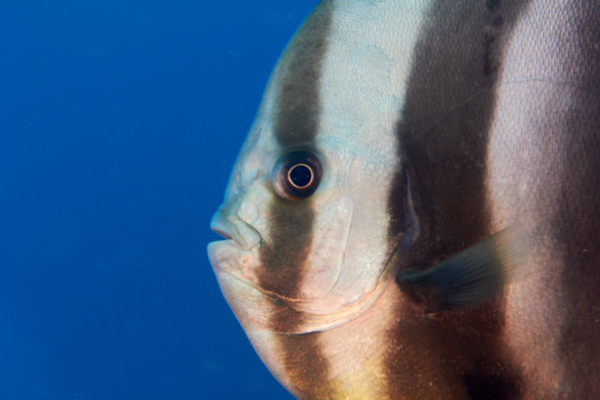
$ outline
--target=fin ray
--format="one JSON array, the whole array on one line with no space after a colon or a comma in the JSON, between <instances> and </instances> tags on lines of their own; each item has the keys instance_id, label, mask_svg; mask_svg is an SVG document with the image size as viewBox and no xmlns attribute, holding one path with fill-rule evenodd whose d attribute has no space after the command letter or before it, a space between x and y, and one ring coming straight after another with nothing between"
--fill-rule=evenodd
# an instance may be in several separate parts
<instances>
[{"instance_id":1,"label":"fin ray","mask_svg":"<svg viewBox=\"0 0 600 400\"><path fill-rule=\"evenodd\" d=\"M483 240L462 252L422 272L407 270L401 273L398 280L401 286L413 294L417 294L426 301L426 312L437 312L447 310L458 310L478 306L492 299L502 288L505 284L514 280L527 259L529 250L528 235L521 225L515 224Z\"/></svg>"}]
</instances>

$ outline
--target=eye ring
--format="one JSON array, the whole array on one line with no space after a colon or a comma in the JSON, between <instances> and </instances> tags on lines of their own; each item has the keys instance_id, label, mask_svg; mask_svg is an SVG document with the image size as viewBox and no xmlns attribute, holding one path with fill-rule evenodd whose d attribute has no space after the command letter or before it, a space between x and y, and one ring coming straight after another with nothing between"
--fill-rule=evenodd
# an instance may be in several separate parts
<instances>
[{"instance_id":1,"label":"eye ring","mask_svg":"<svg viewBox=\"0 0 600 400\"><path fill-rule=\"evenodd\" d=\"M293 151L281 157L274 167L272 175L272 183L277 193L283 198L291 200L300 200L310 197L317 189L321 180L322 168L320 161L314 154L308 151Z\"/></svg>"},{"instance_id":2,"label":"eye ring","mask_svg":"<svg viewBox=\"0 0 600 400\"><path fill-rule=\"evenodd\" d=\"M310 186L314 179L314 172L310 166L304 163L298 163L291 167L288 172L287 177L288 181L293 187L297 189L302 190ZM298 168L306 169L309 171L310 175L309 181L303 185L298 185L296 181L299 180L292 176L294 171L296 171L295 176L298 172Z\"/></svg>"}]
</instances>

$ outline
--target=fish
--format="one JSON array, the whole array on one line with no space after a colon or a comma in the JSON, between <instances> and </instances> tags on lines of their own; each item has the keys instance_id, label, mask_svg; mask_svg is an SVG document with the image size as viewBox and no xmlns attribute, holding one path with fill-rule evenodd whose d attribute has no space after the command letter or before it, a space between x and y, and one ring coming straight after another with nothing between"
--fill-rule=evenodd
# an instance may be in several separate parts
<instances>
[{"instance_id":1,"label":"fish","mask_svg":"<svg viewBox=\"0 0 600 400\"><path fill-rule=\"evenodd\" d=\"M281 384L297 399L587 399L600 398L600 7L594 1L488 0L322 0L294 34L273 70L254 121L234 165L223 202L211 220L211 229L225 238L208 244L208 255L222 293L262 361Z\"/></svg>"}]
</instances>

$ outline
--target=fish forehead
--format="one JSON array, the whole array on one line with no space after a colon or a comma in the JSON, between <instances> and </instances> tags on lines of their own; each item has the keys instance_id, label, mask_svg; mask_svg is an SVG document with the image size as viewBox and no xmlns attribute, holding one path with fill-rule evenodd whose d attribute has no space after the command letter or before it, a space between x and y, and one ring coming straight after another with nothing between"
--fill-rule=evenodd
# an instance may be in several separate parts
<instances>
[{"instance_id":1,"label":"fish forehead","mask_svg":"<svg viewBox=\"0 0 600 400\"><path fill-rule=\"evenodd\" d=\"M427 10L427 3L418 1L407 2L323 1L304 25L298 31L275 68L264 95L259 112L237 162L237 170L252 170L257 161L270 153L280 154L290 148L307 146L320 149L335 159L341 150L353 155L369 156L369 163L396 164L398 155L394 127L403 101L406 79L411 63L411 50L416 40L419 16ZM413 16L399 26L394 21L397 14L405 14ZM382 23L394 29L381 29Z\"/></svg>"}]
</instances>

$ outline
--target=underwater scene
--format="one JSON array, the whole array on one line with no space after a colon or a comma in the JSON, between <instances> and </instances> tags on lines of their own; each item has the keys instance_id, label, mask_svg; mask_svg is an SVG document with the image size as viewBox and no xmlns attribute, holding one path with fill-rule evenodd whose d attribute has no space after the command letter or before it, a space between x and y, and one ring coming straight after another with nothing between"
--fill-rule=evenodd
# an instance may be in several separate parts
<instances>
[{"instance_id":1,"label":"underwater scene","mask_svg":"<svg viewBox=\"0 0 600 400\"><path fill-rule=\"evenodd\" d=\"M356 0L175 2L6 0L0 6L0 400L61 399L535 400L554 399L586 400L600 397L600 8L591 1L495 0Z\"/></svg>"}]
</instances>

